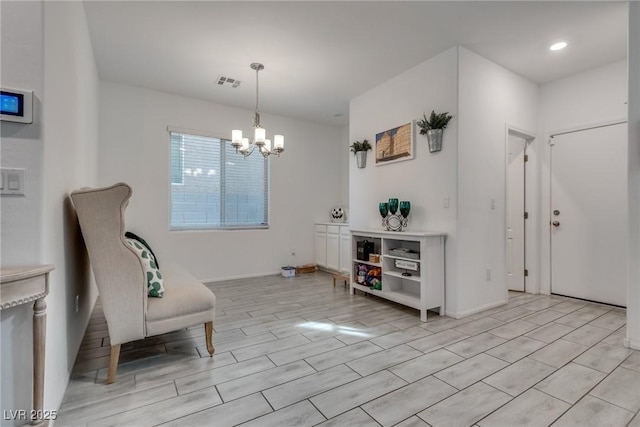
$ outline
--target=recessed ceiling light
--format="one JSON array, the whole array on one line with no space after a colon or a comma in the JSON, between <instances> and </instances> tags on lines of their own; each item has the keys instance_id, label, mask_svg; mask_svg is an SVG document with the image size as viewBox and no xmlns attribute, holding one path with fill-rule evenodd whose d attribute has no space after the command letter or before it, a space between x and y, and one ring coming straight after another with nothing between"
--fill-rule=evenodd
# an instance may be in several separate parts
<instances>
[{"instance_id":1,"label":"recessed ceiling light","mask_svg":"<svg viewBox=\"0 0 640 427\"><path fill-rule=\"evenodd\" d=\"M567 46L567 43L565 42L560 42L552 44L549 49L553 51L557 51L563 49Z\"/></svg>"}]
</instances>

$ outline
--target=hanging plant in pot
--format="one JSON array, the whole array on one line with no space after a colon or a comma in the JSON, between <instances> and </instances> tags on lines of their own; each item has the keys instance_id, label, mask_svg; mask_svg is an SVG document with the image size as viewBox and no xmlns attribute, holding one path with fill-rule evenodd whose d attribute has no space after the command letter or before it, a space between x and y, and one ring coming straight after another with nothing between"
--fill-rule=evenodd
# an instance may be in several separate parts
<instances>
[{"instance_id":1,"label":"hanging plant in pot","mask_svg":"<svg viewBox=\"0 0 640 427\"><path fill-rule=\"evenodd\" d=\"M433 109L429 118L423 113L423 120L419 120L417 124L420 128L420 134L422 135L426 134L428 139L429 146L429 150L431 153L441 151L442 147L442 135L444 130L453 116L446 112L436 114Z\"/></svg>"},{"instance_id":2,"label":"hanging plant in pot","mask_svg":"<svg viewBox=\"0 0 640 427\"><path fill-rule=\"evenodd\" d=\"M372 149L372 147L366 138L361 142L356 140L350 147L356 158L358 168L362 168L366 167L366 159L367 151Z\"/></svg>"}]
</instances>

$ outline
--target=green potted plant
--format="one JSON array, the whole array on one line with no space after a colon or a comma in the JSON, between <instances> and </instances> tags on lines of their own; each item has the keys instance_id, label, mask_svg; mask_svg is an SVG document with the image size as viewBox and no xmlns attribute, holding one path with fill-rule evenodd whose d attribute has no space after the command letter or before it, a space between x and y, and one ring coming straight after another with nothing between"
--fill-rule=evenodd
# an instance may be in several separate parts
<instances>
[{"instance_id":1,"label":"green potted plant","mask_svg":"<svg viewBox=\"0 0 640 427\"><path fill-rule=\"evenodd\" d=\"M442 135L444 130L453 116L446 112L436 114L433 109L429 118L423 112L423 120L419 120L417 124L420 128L420 134L426 134L428 139L429 147L429 152L436 152L442 150Z\"/></svg>"},{"instance_id":2,"label":"green potted plant","mask_svg":"<svg viewBox=\"0 0 640 427\"><path fill-rule=\"evenodd\" d=\"M357 162L357 167L362 168L366 167L366 157L367 151L372 149L372 147L366 138L361 142L356 140L350 147L356 158Z\"/></svg>"}]
</instances>

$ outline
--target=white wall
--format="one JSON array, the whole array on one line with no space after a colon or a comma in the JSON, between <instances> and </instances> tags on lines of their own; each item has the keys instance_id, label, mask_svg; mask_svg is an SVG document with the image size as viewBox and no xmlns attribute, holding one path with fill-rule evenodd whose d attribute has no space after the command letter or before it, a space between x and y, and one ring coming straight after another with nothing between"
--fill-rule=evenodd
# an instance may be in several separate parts
<instances>
[{"instance_id":1,"label":"white wall","mask_svg":"<svg viewBox=\"0 0 640 427\"><path fill-rule=\"evenodd\" d=\"M340 204L344 207L349 208L349 174L350 156L344 153L350 153L349 142L349 125L345 125L340 128L340 161L341 193ZM347 220L351 219L347 211L348 216Z\"/></svg>"},{"instance_id":2,"label":"white wall","mask_svg":"<svg viewBox=\"0 0 640 427\"><path fill-rule=\"evenodd\" d=\"M45 50L44 143L44 169L43 238L44 262L56 265L50 276L50 293L46 300L48 305L45 388L45 408L57 408L62 401L68 380L97 296L97 290L92 277L88 258L75 213L67 196L73 189L97 184L98 106L98 76L83 6L81 2L46 2L44 8ZM79 298L79 311L75 311L76 294Z\"/></svg>"},{"instance_id":3,"label":"white wall","mask_svg":"<svg viewBox=\"0 0 640 427\"><path fill-rule=\"evenodd\" d=\"M2 86L34 91L34 122L28 125L3 121L0 127L2 140L1 149L1 167L25 168L26 196L2 196L2 264L9 264L32 262L39 262L42 254L40 250L41 234L40 214L42 207L42 110L41 99L43 95L43 8L41 2L31 2L24 4L17 2L3 2L1 6L1 35L2 41L0 77Z\"/></svg>"},{"instance_id":4,"label":"white wall","mask_svg":"<svg viewBox=\"0 0 640 427\"><path fill-rule=\"evenodd\" d=\"M506 302L505 203L506 197L506 124L533 134L536 125L537 85L461 46L459 52L459 62L458 181L458 250L457 254L458 272L458 309L456 315L461 316ZM491 269L491 281L486 280L486 269ZM491 208L491 198L495 199L495 209Z\"/></svg>"},{"instance_id":5,"label":"white wall","mask_svg":"<svg viewBox=\"0 0 640 427\"><path fill-rule=\"evenodd\" d=\"M550 148L548 142L551 133L605 123L627 118L627 61L623 60L540 86L538 134L539 143L533 147L536 155L541 159L539 172L541 217L540 237L540 291L546 294L550 293L550 241L549 237L550 205L549 180Z\"/></svg>"},{"instance_id":6,"label":"white wall","mask_svg":"<svg viewBox=\"0 0 640 427\"><path fill-rule=\"evenodd\" d=\"M462 47L454 47L403 73L350 101L350 140L375 139L375 134L421 116L433 109L452 113L454 118L444 133L442 152L429 154L425 136L417 135L415 160L375 167L373 152L369 154L366 169L357 169L353 158L350 165L350 199L352 228L380 228L378 202L394 197L410 200L412 204L408 230L441 230L448 234L446 245L446 309L448 315L459 317L506 302L505 251L506 124L533 132L536 124L537 86L532 83ZM486 269L492 269L492 281L486 282ZM443 208L444 197L450 198L450 208ZM495 198L495 211L490 208L491 198Z\"/></svg>"},{"instance_id":7,"label":"white wall","mask_svg":"<svg viewBox=\"0 0 640 427\"><path fill-rule=\"evenodd\" d=\"M628 94L629 98L628 111L629 135L629 225L629 273L627 319L627 339L626 344L633 348L640 350L640 2L629 2L629 24L628 79L629 83Z\"/></svg>"},{"instance_id":8,"label":"white wall","mask_svg":"<svg viewBox=\"0 0 640 427\"><path fill-rule=\"evenodd\" d=\"M455 310L456 305L456 198L457 127L458 123L457 94L457 48L453 47L351 100L349 142L366 139L375 147L375 134L421 118L423 113L429 114L432 109L441 112L447 111L455 116L444 133L442 151L429 154L426 136L415 135L415 159L379 166L375 166L375 150L368 152L366 169L357 169L354 155L350 153L349 193L350 221L351 228L381 230L378 203L393 197L411 202L408 230L429 230L442 231L448 234L446 242L446 274L447 278L446 301L447 311ZM444 197L450 197L450 205L448 209L443 208Z\"/></svg>"},{"instance_id":9,"label":"white wall","mask_svg":"<svg viewBox=\"0 0 640 427\"><path fill-rule=\"evenodd\" d=\"M267 230L208 231L169 232L169 137L167 126L203 131L225 138L230 137L231 129L250 129L252 117L251 111L104 81L100 83L100 112L99 181L103 186L124 180L133 187L133 195L127 210L127 229L140 234L150 243L160 259L179 263L203 281L278 273L280 267L289 263L302 264L314 261L313 222L328 220L329 208L341 202L341 157L346 155L341 139L340 128L316 124L263 113L261 119L269 134L282 133L285 137L285 152L281 157L270 159L271 186L270 217L271 227ZM290 255L291 249L297 250L295 260Z\"/></svg>"},{"instance_id":10,"label":"white wall","mask_svg":"<svg viewBox=\"0 0 640 427\"><path fill-rule=\"evenodd\" d=\"M548 83L540 86L539 111L539 118L538 127L542 134L553 132L578 128L582 126L603 123L626 118L627 112L627 61L623 60Z\"/></svg>"},{"instance_id":11,"label":"white wall","mask_svg":"<svg viewBox=\"0 0 640 427\"><path fill-rule=\"evenodd\" d=\"M41 226L43 182L42 163L43 159L42 116L44 43L43 32L43 6L41 2L1 2L1 69L0 80L3 87L20 88L34 91L34 123L29 125L5 122L0 123L1 137L1 167L25 168L26 195L17 197L1 196L1 265L42 263L42 239ZM32 309L27 304L1 311L0 348L0 393L1 409L29 409L31 401L31 363ZM1 426L18 425L22 423L0 420Z\"/></svg>"},{"instance_id":12,"label":"white wall","mask_svg":"<svg viewBox=\"0 0 640 427\"><path fill-rule=\"evenodd\" d=\"M95 299L95 287L91 284L89 271L77 224L66 198L67 193L76 187L95 184L97 144L97 74L82 3L2 2L2 85L35 90L36 104L33 125L2 124L2 166L26 168L26 198L2 198L2 265L48 263L56 266L50 277L50 293L47 299L47 332L44 410L57 409L63 397L67 381ZM32 348L31 335L32 307L26 305L2 311L2 409L31 409L31 360ZM75 313L75 294L80 296L79 314ZM2 425L15 425L10 420L2 420Z\"/></svg>"}]
</instances>

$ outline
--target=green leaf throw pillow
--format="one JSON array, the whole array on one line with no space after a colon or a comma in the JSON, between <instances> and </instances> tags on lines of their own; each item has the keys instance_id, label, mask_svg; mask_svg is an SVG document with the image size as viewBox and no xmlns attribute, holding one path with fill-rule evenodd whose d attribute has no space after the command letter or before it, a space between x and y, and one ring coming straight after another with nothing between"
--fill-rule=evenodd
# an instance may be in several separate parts
<instances>
[{"instance_id":1,"label":"green leaf throw pillow","mask_svg":"<svg viewBox=\"0 0 640 427\"><path fill-rule=\"evenodd\" d=\"M155 254L151 248L151 246L141 237L133 233L134 232L127 231L125 234L125 238L129 238L133 239L137 241L147 248L152 256L155 260L155 262L159 269L159 263L158 258Z\"/></svg>"},{"instance_id":2,"label":"green leaf throw pillow","mask_svg":"<svg viewBox=\"0 0 640 427\"><path fill-rule=\"evenodd\" d=\"M141 259L147 280L147 291L149 297L163 297L164 293L163 278L157 266L157 263L153 254L148 248L136 240L131 238L125 238L126 242L132 247L140 259Z\"/></svg>"}]
</instances>

